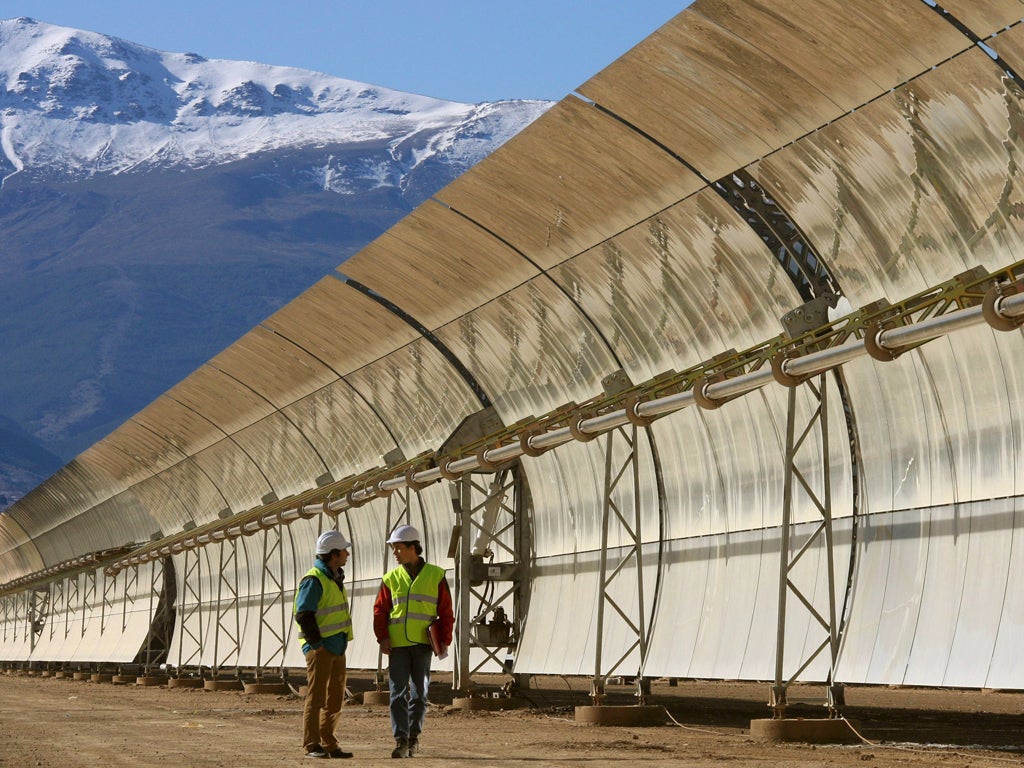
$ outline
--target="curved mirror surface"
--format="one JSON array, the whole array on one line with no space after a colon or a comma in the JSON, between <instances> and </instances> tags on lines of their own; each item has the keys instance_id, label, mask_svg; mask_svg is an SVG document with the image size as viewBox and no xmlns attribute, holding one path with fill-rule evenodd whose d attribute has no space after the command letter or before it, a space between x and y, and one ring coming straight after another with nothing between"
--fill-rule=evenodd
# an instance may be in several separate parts
<instances>
[{"instance_id":1,"label":"curved mirror surface","mask_svg":"<svg viewBox=\"0 0 1024 768\"><path fill-rule=\"evenodd\" d=\"M433 450L450 435L466 416L481 410L482 406L467 383L435 347L425 340L419 340L344 378L374 410L386 425L406 457L414 457L426 450Z\"/></svg>"}]
</instances>

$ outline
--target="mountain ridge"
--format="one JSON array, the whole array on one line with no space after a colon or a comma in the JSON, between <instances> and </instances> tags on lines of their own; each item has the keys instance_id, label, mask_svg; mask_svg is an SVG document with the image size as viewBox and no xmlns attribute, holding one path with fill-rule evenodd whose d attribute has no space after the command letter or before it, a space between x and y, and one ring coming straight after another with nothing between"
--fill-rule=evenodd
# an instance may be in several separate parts
<instances>
[{"instance_id":1,"label":"mountain ridge","mask_svg":"<svg viewBox=\"0 0 1024 768\"><path fill-rule=\"evenodd\" d=\"M424 149L416 160L451 149L457 132L466 124L483 123L492 127L494 140L502 142L545 109L548 102L522 100L468 105L408 93L300 69L163 52L116 38L22 18L0 21L0 148L15 173L45 168L51 176L59 168L67 178L175 165L201 167L235 161L264 151L337 142L340 135L350 144L386 140L396 147L413 135L431 135L433 144ZM505 120L513 113L533 115Z\"/></svg>"}]
</instances>

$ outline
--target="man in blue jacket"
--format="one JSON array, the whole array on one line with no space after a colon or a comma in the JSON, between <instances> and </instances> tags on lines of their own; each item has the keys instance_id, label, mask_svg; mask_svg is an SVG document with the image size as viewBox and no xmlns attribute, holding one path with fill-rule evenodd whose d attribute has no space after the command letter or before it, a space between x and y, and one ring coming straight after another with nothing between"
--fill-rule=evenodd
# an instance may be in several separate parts
<instances>
[{"instance_id":1,"label":"man in blue jacket","mask_svg":"<svg viewBox=\"0 0 1024 768\"><path fill-rule=\"evenodd\" d=\"M345 653L349 641L353 639L352 623L345 591L343 567L347 561L351 545L339 531L332 530L322 533L317 541L315 563L301 581L296 595L294 611L307 668L307 687L303 717L303 745L308 758L351 758L354 754L341 750L335 735L343 704L347 671Z\"/></svg>"}]
</instances>

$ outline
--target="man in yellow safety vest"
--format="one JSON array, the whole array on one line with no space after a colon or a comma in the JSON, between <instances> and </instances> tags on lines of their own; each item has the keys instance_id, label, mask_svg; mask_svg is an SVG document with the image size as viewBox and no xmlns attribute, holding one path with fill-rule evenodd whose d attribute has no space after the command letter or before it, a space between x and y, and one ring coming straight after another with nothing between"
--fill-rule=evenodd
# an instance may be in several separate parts
<instances>
[{"instance_id":1,"label":"man in yellow safety vest","mask_svg":"<svg viewBox=\"0 0 1024 768\"><path fill-rule=\"evenodd\" d=\"M443 568L425 562L419 533L412 525L400 525L392 532L387 541L398 565L384 575L374 606L374 632L383 653L389 656L388 664L391 724L396 746L392 753L393 758L413 757L417 750L426 712L432 651L443 657L451 643L454 620L451 596ZM431 634L437 646L432 650Z\"/></svg>"},{"instance_id":2,"label":"man in yellow safety vest","mask_svg":"<svg viewBox=\"0 0 1024 768\"><path fill-rule=\"evenodd\" d=\"M352 625L344 583L343 567L347 562L351 545L339 531L329 530L320 535L316 544L316 559L313 566L301 581L296 596L294 609L296 622L300 628L299 636L307 667L307 687L303 717L303 746L307 757L322 758L351 758L354 754L341 750L335 735L343 704L347 672L345 652L349 641L353 639Z\"/></svg>"}]
</instances>

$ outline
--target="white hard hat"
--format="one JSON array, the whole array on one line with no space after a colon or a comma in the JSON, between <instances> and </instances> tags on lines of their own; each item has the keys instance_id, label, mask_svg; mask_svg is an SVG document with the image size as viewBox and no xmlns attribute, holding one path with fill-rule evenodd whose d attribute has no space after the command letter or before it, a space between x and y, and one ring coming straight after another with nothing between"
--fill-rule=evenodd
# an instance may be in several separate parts
<instances>
[{"instance_id":1,"label":"white hard hat","mask_svg":"<svg viewBox=\"0 0 1024 768\"><path fill-rule=\"evenodd\" d=\"M401 525L394 529L391 534L386 543L390 544L397 543L408 543L416 541L420 541L420 535L417 529L410 525Z\"/></svg>"},{"instance_id":2,"label":"white hard hat","mask_svg":"<svg viewBox=\"0 0 1024 768\"><path fill-rule=\"evenodd\" d=\"M321 534L317 540L316 547L316 554L327 554L334 550L347 550L351 548L351 544L340 531L334 530L330 530Z\"/></svg>"}]
</instances>

